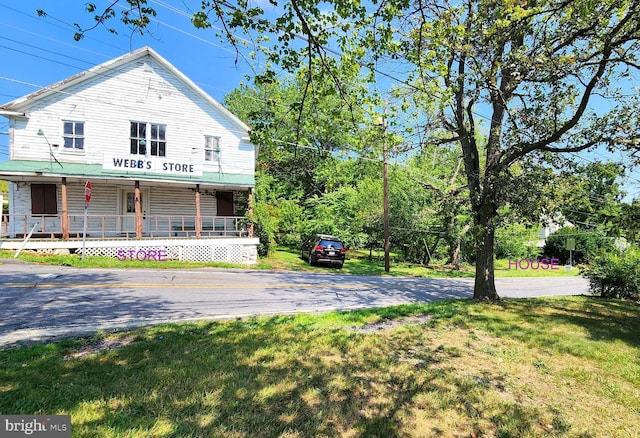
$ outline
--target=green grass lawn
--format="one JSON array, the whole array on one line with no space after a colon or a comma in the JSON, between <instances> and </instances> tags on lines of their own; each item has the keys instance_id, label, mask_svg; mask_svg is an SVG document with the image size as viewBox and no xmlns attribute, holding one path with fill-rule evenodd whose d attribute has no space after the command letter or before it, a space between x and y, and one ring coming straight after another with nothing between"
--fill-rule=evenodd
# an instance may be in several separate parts
<instances>
[{"instance_id":1,"label":"green grass lawn","mask_svg":"<svg viewBox=\"0 0 640 438\"><path fill-rule=\"evenodd\" d=\"M385 273L383 260L376 254L370 259L368 251L350 250L347 254L347 259L342 269L331 268L324 266L311 266L305 261L299 258L297 251L288 249L279 249L269 256L260 259L256 265L251 266L212 262L206 263L171 261L148 261L142 262L135 260L119 261L115 258L105 257L87 257L83 261L79 255L55 255L37 254L26 250L20 254L19 259L25 261L81 267L108 268L142 268L146 267L180 269L205 267L246 268L264 270L284 270L318 272L337 272L349 274L430 277L474 277L475 271L472 265L464 265L458 270L443 264L433 263L428 266L392 261L390 273ZM509 268L508 260L496 260L495 267L495 277L529 277L574 276L579 275L579 268L568 271L562 266L555 270L531 269L526 270ZM0 250L0 258L13 258L14 251Z\"/></svg>"},{"instance_id":2,"label":"green grass lawn","mask_svg":"<svg viewBox=\"0 0 640 438\"><path fill-rule=\"evenodd\" d=\"M361 311L168 325L123 332L102 333L94 337L0 350L0 411L4 414L70 414L74 437L425 437L636 437L640 415L640 306L636 303L585 297L519 300L504 300L496 304L459 301Z\"/></svg>"}]
</instances>

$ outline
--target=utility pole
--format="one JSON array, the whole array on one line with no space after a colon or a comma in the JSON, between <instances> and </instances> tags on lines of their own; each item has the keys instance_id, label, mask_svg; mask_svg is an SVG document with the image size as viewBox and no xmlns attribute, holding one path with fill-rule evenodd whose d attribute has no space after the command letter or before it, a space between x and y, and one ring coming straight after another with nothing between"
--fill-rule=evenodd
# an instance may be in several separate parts
<instances>
[{"instance_id":1,"label":"utility pole","mask_svg":"<svg viewBox=\"0 0 640 438\"><path fill-rule=\"evenodd\" d=\"M387 176L388 168L388 156L386 134L387 129L386 106L386 101L382 120L383 136L383 210L384 232L384 266L385 272L390 272L390 252L389 229L389 209L388 186L388 180Z\"/></svg>"}]
</instances>

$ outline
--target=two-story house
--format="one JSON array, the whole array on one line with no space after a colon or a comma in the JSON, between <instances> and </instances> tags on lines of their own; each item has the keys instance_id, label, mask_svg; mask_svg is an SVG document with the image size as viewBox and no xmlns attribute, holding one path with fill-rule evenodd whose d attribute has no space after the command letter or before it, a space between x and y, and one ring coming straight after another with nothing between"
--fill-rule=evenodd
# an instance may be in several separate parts
<instances>
[{"instance_id":1,"label":"two-story house","mask_svg":"<svg viewBox=\"0 0 640 438\"><path fill-rule=\"evenodd\" d=\"M87 254L115 255L118 248L164 248L172 259L217 260L254 263L257 244L246 216L250 212L257 149L250 141L247 126L149 47L144 47L1 106L0 114L9 120L9 160L0 164L0 178L9 181L9 210L8 238L0 240L0 248L13 248L22 243L15 240L31 235L26 247L34 249L79 248L78 240L85 235Z\"/></svg>"}]
</instances>

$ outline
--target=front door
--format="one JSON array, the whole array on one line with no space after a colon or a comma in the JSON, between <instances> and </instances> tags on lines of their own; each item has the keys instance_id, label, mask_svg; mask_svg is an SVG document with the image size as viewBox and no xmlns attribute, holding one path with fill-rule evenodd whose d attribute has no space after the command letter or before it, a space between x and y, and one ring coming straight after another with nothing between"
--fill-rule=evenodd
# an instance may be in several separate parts
<instances>
[{"instance_id":1,"label":"front door","mask_svg":"<svg viewBox=\"0 0 640 438\"><path fill-rule=\"evenodd\" d=\"M121 222L121 232L135 232L135 191L132 189L123 189L121 196L121 204L120 208ZM149 201L148 190L142 190L141 188L140 193L141 198L140 202L142 210L143 224L143 232L148 232L148 228L147 211L149 210L148 203Z\"/></svg>"}]
</instances>

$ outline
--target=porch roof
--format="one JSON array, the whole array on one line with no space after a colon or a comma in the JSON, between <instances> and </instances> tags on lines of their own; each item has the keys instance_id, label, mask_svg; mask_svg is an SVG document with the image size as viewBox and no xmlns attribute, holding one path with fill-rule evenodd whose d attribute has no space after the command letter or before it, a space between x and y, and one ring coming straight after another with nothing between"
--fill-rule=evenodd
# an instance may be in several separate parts
<instances>
[{"instance_id":1,"label":"porch roof","mask_svg":"<svg viewBox=\"0 0 640 438\"><path fill-rule=\"evenodd\" d=\"M204 172L199 176L186 176L133 171L115 171L103 169L101 164L90 164L65 162L60 164L55 161L51 162L47 161L10 160L0 163L0 178L12 181L17 178L32 177L73 177L85 179L97 179L118 181L129 180L143 180L161 182L171 182L181 184L190 184L217 185L247 187L255 187L255 180L254 175L242 174L230 174L214 172Z\"/></svg>"}]
</instances>

